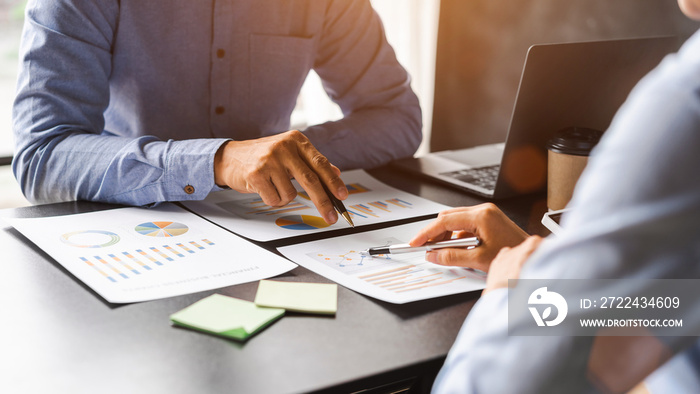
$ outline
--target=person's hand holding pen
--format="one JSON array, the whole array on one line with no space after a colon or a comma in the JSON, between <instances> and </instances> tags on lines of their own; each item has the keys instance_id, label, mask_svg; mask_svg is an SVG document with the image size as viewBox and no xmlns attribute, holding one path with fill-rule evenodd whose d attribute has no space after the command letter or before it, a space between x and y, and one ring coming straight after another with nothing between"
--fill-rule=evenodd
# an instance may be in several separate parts
<instances>
[{"instance_id":1,"label":"person's hand holding pen","mask_svg":"<svg viewBox=\"0 0 700 394\"><path fill-rule=\"evenodd\" d=\"M420 246L425 244L447 240L454 237L458 238L477 237L481 244L475 248L443 248L426 252L426 261L441 265L468 267L488 272L492 261L503 247L515 247L527 238L528 234L521 229L493 204L488 203L476 206L455 208L441 212L437 219L421 230L409 243L413 247Z\"/></svg>"},{"instance_id":2,"label":"person's hand holding pen","mask_svg":"<svg viewBox=\"0 0 700 394\"><path fill-rule=\"evenodd\" d=\"M347 198L348 191L340 176L340 170L329 162L310 142L300 131L290 131L280 134L248 141L230 141L224 144L216 154L214 161L214 176L216 185L227 186L242 193L258 193L265 204L276 207L286 205L297 196L297 191L291 182L292 178L297 180L326 222L333 224L339 219L336 210L344 210L340 201ZM345 218L351 223L349 215Z\"/></svg>"}]
</instances>

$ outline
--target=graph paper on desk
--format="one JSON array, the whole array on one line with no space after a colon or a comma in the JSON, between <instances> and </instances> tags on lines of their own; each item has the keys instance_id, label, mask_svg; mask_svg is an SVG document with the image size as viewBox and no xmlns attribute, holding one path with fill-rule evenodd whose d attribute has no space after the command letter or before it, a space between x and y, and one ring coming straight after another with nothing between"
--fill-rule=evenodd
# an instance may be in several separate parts
<instances>
[{"instance_id":1,"label":"graph paper on desk","mask_svg":"<svg viewBox=\"0 0 700 394\"><path fill-rule=\"evenodd\" d=\"M260 241L268 241L338 229L349 228L348 224L341 220L332 225L327 224L319 215L307 193L296 184L298 196L290 203L282 207L272 207L265 204L257 194L245 194L230 190L212 193L203 201L192 201L183 203L190 209L202 216L245 237ZM342 177L350 194L344 204L356 227L433 214L449 208L445 205L436 203L391 187L376 180L362 170L343 172Z\"/></svg>"},{"instance_id":2,"label":"graph paper on desk","mask_svg":"<svg viewBox=\"0 0 700 394\"><path fill-rule=\"evenodd\" d=\"M286 272L296 266L284 259L236 236L179 207L169 204L164 204L155 209L124 208L64 216L24 219L5 219L14 227L107 301L115 303L137 302L206 290L267 278Z\"/></svg>"},{"instance_id":3,"label":"graph paper on desk","mask_svg":"<svg viewBox=\"0 0 700 394\"><path fill-rule=\"evenodd\" d=\"M466 268L440 266L424 261L424 252L394 255L363 256L359 252L373 246L405 243L431 221L420 222L373 231L338 237L279 248L280 252L289 259L354 291L388 302L400 304L431 298L483 289L485 285L484 276Z\"/></svg>"}]
</instances>

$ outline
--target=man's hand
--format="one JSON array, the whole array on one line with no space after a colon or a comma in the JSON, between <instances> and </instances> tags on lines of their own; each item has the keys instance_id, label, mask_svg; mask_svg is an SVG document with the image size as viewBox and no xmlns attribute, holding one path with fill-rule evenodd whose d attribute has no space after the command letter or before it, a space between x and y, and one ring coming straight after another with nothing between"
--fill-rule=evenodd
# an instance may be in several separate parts
<instances>
[{"instance_id":1,"label":"man's hand","mask_svg":"<svg viewBox=\"0 0 700 394\"><path fill-rule=\"evenodd\" d=\"M230 141L223 145L216 154L214 162L215 181L217 185L226 186L243 193L258 193L267 205L276 207L290 203L298 194L291 181L292 178L296 179L309 196L326 222L333 224L338 220L338 216L322 186L322 181L338 199L345 200L348 195L347 189L340 177L340 170L334 166L313 146L305 135L298 131L294 130L276 135L247 141Z\"/></svg>"},{"instance_id":2,"label":"man's hand","mask_svg":"<svg viewBox=\"0 0 700 394\"><path fill-rule=\"evenodd\" d=\"M493 204L487 203L476 206L455 208L441 212L436 220L421 230L409 243L413 246L419 246L429 242L435 242L450 239L455 235L459 238L476 236L481 240L481 245L473 249L455 248L446 248L426 253L426 260L433 263L444 265L469 267L488 272L490 263L503 247L511 247L519 244L529 236Z\"/></svg>"}]
</instances>

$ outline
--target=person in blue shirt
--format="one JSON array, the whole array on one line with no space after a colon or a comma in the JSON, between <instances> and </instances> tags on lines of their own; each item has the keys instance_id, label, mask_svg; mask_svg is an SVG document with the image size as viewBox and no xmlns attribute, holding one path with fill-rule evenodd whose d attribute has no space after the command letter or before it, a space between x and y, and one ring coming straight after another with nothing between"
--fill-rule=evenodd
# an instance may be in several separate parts
<instances>
[{"instance_id":1,"label":"person in blue shirt","mask_svg":"<svg viewBox=\"0 0 700 394\"><path fill-rule=\"evenodd\" d=\"M70 200L88 200L141 206L166 201L204 199L209 192L228 187L242 192L259 193L267 205L282 206L297 195L289 179L298 180L329 224L338 219L321 185L322 181L338 199L348 197L339 169L370 168L414 153L421 139L421 115L417 98L410 88L410 78L398 62L385 37L381 21L367 0L230 0L211 2L180 0L29 0L20 52L20 70L13 112L13 127L16 143L13 171L29 201L40 203ZM344 119L290 131L290 117L304 79L312 68L318 73L330 98L342 108Z\"/></svg>"},{"instance_id":2,"label":"person in blue shirt","mask_svg":"<svg viewBox=\"0 0 700 394\"><path fill-rule=\"evenodd\" d=\"M700 35L700 30L686 41L678 53L670 55L634 88L593 153L569 204L570 211L563 219L561 233L543 240L538 237L529 237L492 204L451 209L442 213L411 240L413 246L453 236L478 235L483 245L474 249L444 249L427 253L426 259L437 264L473 267L488 271L486 289L469 314L433 386L435 393L515 393L626 392L632 389L657 393L695 393L700 389L700 302L686 299L682 301L692 303L689 313L683 315L679 336L653 337L518 336L509 334L509 330L534 324L528 313L512 318L508 314L508 279L700 279L700 107ZM680 9L689 17L700 21L700 0L679 0ZM635 289L621 287L620 281L615 288L597 289L619 297L634 294Z\"/></svg>"}]
</instances>

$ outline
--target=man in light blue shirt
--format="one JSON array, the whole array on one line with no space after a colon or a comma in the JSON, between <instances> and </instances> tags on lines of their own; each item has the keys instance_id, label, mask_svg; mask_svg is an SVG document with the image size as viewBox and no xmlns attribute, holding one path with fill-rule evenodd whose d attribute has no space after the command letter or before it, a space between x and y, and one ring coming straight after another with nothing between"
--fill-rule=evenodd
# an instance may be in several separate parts
<instances>
[{"instance_id":1,"label":"man in light blue shirt","mask_svg":"<svg viewBox=\"0 0 700 394\"><path fill-rule=\"evenodd\" d=\"M700 388L700 343L695 335L700 331L700 302L696 299L682 299L690 305L689 312L678 317L682 319L681 335L660 337L560 336L519 336L508 333L534 323L528 313L509 319L507 279L700 279L700 96L700 30L686 42L677 54L670 55L635 87L591 157L590 161L578 183L560 234L542 241L536 237L529 238L493 205L457 208L444 212L411 241L414 246L458 232L463 235L477 234L483 245L472 250L445 249L428 253L427 259L438 264L467 266L489 270L486 289L468 316L433 387L437 393L519 393L626 392L634 387L654 393L697 393ZM602 293L622 297L633 295L636 288L625 288L622 281L610 281L616 285L596 289ZM682 11L700 21L700 0L679 0ZM588 317L596 312L592 309L581 312L586 316L568 314L566 319ZM644 378L647 385L637 386Z\"/></svg>"},{"instance_id":2,"label":"man in light blue shirt","mask_svg":"<svg viewBox=\"0 0 700 394\"><path fill-rule=\"evenodd\" d=\"M337 169L373 167L414 153L421 139L421 120L418 100L409 85L410 79L387 42L380 19L367 0L234 0L212 1L167 0L29 0L20 53L21 65L13 116L17 150L12 168L28 200L35 202L89 200L136 205L146 205L166 201L203 199L210 192L225 187L260 194L268 205L284 205L296 194L289 180L295 177L308 192L322 215L330 223L338 219L319 182L324 182L338 199L348 195ZM320 75L329 96L343 109L343 120L312 126L302 132L290 131L290 117L303 82L312 68Z\"/></svg>"}]
</instances>

